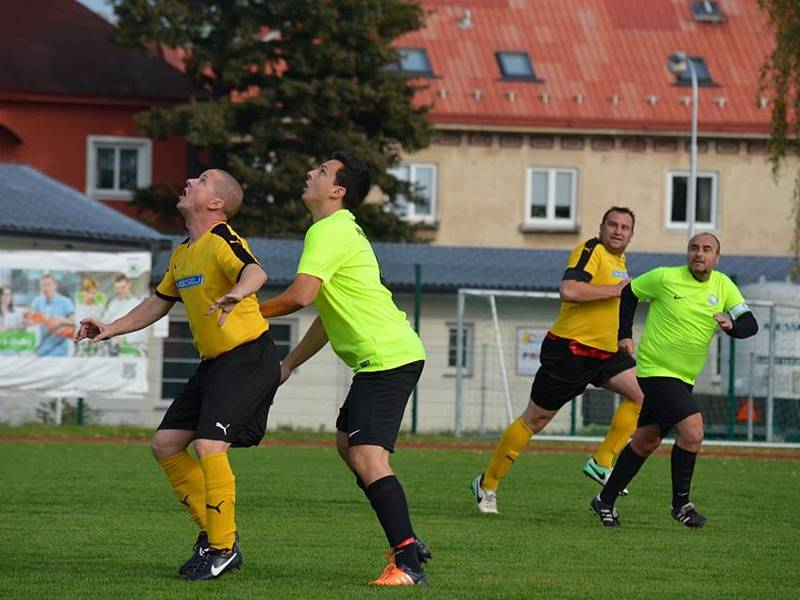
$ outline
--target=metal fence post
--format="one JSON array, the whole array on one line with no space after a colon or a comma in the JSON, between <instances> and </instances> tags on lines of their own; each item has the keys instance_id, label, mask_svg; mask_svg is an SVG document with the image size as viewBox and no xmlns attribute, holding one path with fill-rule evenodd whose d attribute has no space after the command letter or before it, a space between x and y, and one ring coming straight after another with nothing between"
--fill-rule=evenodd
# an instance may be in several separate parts
<instances>
[{"instance_id":1,"label":"metal fence post","mask_svg":"<svg viewBox=\"0 0 800 600\"><path fill-rule=\"evenodd\" d=\"M735 378L736 362L736 356L735 354L736 346L734 337L729 337L728 393L727 396L727 439L733 440L735 436L736 402Z\"/></svg>"},{"instance_id":2,"label":"metal fence post","mask_svg":"<svg viewBox=\"0 0 800 600\"><path fill-rule=\"evenodd\" d=\"M415 285L414 308L414 328L416 333L419 334L420 330L421 301L422 295L422 265L416 262L415 267ZM412 425L411 430L412 434L416 434L418 427L418 385L414 386L412 400Z\"/></svg>"},{"instance_id":3,"label":"metal fence post","mask_svg":"<svg viewBox=\"0 0 800 600\"><path fill-rule=\"evenodd\" d=\"M768 387L766 403L766 442L773 442L774 418L775 368L775 361L776 339L777 334L776 327L776 306L773 304L770 308L769 343L768 364Z\"/></svg>"},{"instance_id":4,"label":"metal fence post","mask_svg":"<svg viewBox=\"0 0 800 600\"><path fill-rule=\"evenodd\" d=\"M481 362L480 385L480 418L479 431L481 434L485 433L486 423L486 393L487 389L486 382L486 372L487 344L481 344Z\"/></svg>"},{"instance_id":5,"label":"metal fence post","mask_svg":"<svg viewBox=\"0 0 800 600\"><path fill-rule=\"evenodd\" d=\"M456 380L455 419L454 428L456 437L461 437L462 433L463 390L463 367L461 359L461 353L463 352L464 338L463 326L464 322L465 294L463 290L458 290L457 303L456 361Z\"/></svg>"}]
</instances>

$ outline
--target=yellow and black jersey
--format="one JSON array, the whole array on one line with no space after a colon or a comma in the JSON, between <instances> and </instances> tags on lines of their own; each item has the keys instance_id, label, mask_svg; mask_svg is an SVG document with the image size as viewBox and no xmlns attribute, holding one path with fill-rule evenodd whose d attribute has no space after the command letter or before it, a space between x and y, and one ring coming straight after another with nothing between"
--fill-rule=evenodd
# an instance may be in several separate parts
<instances>
[{"instance_id":1,"label":"yellow and black jersey","mask_svg":"<svg viewBox=\"0 0 800 600\"><path fill-rule=\"evenodd\" d=\"M562 301L558 318L551 329L552 333L560 337L576 340L585 345L611 352L617 352L617 334L619 318L619 297L588 302L570 302ZM596 237L576 246L570 255L562 280L572 280L585 282L595 285L615 285L628 278L624 254L618 255L611 254Z\"/></svg>"},{"instance_id":2,"label":"yellow and black jersey","mask_svg":"<svg viewBox=\"0 0 800 600\"><path fill-rule=\"evenodd\" d=\"M254 293L243 299L228 316L221 327L217 326L218 313L206 316L209 306L218 298L226 294L239 279L244 268L249 264L259 264L251 252L245 240L239 237L228 224L223 222L215 225L194 242L184 241L172 253L167 271L156 289L156 295L167 301L179 301L184 303L196 348L203 359L214 358L242 344L257 338L269 327L259 311L259 303Z\"/></svg>"}]
</instances>

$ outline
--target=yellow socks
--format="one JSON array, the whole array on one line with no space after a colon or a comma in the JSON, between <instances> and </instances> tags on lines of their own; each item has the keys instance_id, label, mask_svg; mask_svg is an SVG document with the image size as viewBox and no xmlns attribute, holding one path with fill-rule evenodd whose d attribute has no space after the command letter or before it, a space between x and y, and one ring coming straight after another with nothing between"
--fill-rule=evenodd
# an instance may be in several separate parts
<instances>
[{"instance_id":1,"label":"yellow socks","mask_svg":"<svg viewBox=\"0 0 800 600\"><path fill-rule=\"evenodd\" d=\"M481 486L485 489L497 492L501 479L507 474L520 452L534 434L521 418L517 418L505 431L496 447L494 455L487 468L484 472Z\"/></svg>"},{"instance_id":2,"label":"yellow socks","mask_svg":"<svg viewBox=\"0 0 800 600\"><path fill-rule=\"evenodd\" d=\"M191 517L202 530L206 530L206 486L203 471L198 463L187 451L184 450L176 454L158 461L165 472L180 502L188 507Z\"/></svg>"},{"instance_id":3,"label":"yellow socks","mask_svg":"<svg viewBox=\"0 0 800 600\"><path fill-rule=\"evenodd\" d=\"M624 397L612 418L609 430L605 438L593 455L594 461L605 468L612 468L614 457L618 455L628 442L636 429L641 409L640 405Z\"/></svg>"},{"instance_id":4,"label":"yellow socks","mask_svg":"<svg viewBox=\"0 0 800 600\"><path fill-rule=\"evenodd\" d=\"M232 548L234 544L236 528L235 521L235 478L230 466L227 453L221 452L200 457L200 461L205 477L205 496L207 529L210 546L215 549Z\"/></svg>"}]
</instances>

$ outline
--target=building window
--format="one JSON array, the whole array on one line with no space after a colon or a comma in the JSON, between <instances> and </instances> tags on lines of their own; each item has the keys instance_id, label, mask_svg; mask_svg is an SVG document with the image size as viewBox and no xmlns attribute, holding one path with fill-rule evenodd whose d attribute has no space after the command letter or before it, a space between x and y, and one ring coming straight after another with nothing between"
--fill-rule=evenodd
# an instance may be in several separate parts
<instances>
[{"instance_id":1,"label":"building window","mask_svg":"<svg viewBox=\"0 0 800 600\"><path fill-rule=\"evenodd\" d=\"M456 374L457 360L460 360L463 375L472 375L474 336L474 324L464 324L463 329L463 345L460 353L458 352L457 325L453 323L448 323L448 341L447 370L448 374Z\"/></svg>"},{"instance_id":2,"label":"building window","mask_svg":"<svg viewBox=\"0 0 800 600\"><path fill-rule=\"evenodd\" d=\"M271 319L269 322L269 330L278 351L279 360L285 359L289 352L297 343L297 320L291 319Z\"/></svg>"},{"instance_id":3,"label":"building window","mask_svg":"<svg viewBox=\"0 0 800 600\"><path fill-rule=\"evenodd\" d=\"M710 0L699 0L690 3L690 9L693 17L696 21L721 22L723 18L718 2Z\"/></svg>"},{"instance_id":4,"label":"building window","mask_svg":"<svg viewBox=\"0 0 800 600\"><path fill-rule=\"evenodd\" d=\"M697 184L695 208L695 226L701 229L712 229L716 227L717 207L717 174L710 172L697 173ZM687 202L689 171L673 171L668 174L667 196L668 202L667 217L667 228L688 228L687 217Z\"/></svg>"},{"instance_id":5,"label":"building window","mask_svg":"<svg viewBox=\"0 0 800 600\"><path fill-rule=\"evenodd\" d=\"M694 67L698 85L714 85L709 69L702 57L692 56L687 58ZM692 79L690 69L687 64L686 69L676 75L678 85L685 86L691 86Z\"/></svg>"},{"instance_id":6,"label":"building window","mask_svg":"<svg viewBox=\"0 0 800 600\"><path fill-rule=\"evenodd\" d=\"M536 76L529 55L525 52L503 52L495 52L496 58L503 80L512 81L532 81L536 82L540 81Z\"/></svg>"},{"instance_id":7,"label":"building window","mask_svg":"<svg viewBox=\"0 0 800 600\"><path fill-rule=\"evenodd\" d=\"M162 365L162 382L161 399L172 401L181 390L186 382L196 370L200 362L200 358L194 345L190 328L188 322L170 318L168 338L164 339Z\"/></svg>"},{"instance_id":8,"label":"building window","mask_svg":"<svg viewBox=\"0 0 800 600\"><path fill-rule=\"evenodd\" d=\"M410 201L407 197L399 195L395 203L395 209L398 216L408 221L432 224L436 222L437 176L437 166L432 164L406 163L390 169L387 171L397 179L411 184L416 196L414 201Z\"/></svg>"},{"instance_id":9,"label":"building window","mask_svg":"<svg viewBox=\"0 0 800 600\"><path fill-rule=\"evenodd\" d=\"M434 77L426 50L423 48L396 48L398 58L397 62L388 64L386 68L391 71L400 71L410 76L423 77Z\"/></svg>"},{"instance_id":10,"label":"building window","mask_svg":"<svg viewBox=\"0 0 800 600\"><path fill-rule=\"evenodd\" d=\"M562 228L567 229L574 228L576 224L576 206L577 170L568 168L529 168L527 173L525 215L525 226L533 228Z\"/></svg>"},{"instance_id":11,"label":"building window","mask_svg":"<svg viewBox=\"0 0 800 600\"><path fill-rule=\"evenodd\" d=\"M87 195L94 198L128 200L132 198L134 190L149 186L151 182L152 142L146 138L88 136L87 141Z\"/></svg>"},{"instance_id":12,"label":"building window","mask_svg":"<svg viewBox=\"0 0 800 600\"><path fill-rule=\"evenodd\" d=\"M169 323L169 330L168 337L164 340L162 366L162 384L161 399L169 401L173 400L196 370L200 362L200 358L194 345L191 331L188 322L170 318ZM279 360L283 360L297 343L297 321L293 319L276 319L270 321L269 331L277 347Z\"/></svg>"}]
</instances>

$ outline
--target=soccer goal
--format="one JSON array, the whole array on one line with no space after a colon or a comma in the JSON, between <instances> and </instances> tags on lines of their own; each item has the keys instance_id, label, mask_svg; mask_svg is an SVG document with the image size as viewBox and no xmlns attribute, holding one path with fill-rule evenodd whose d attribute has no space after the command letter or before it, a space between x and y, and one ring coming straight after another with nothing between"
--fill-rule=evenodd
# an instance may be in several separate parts
<instances>
[{"instance_id":1,"label":"soccer goal","mask_svg":"<svg viewBox=\"0 0 800 600\"><path fill-rule=\"evenodd\" d=\"M449 357L455 368L455 408L454 429L457 436L491 434L501 431L524 410L528 402L533 376L538 368L541 341L557 317L560 304L559 294L552 292L462 289L458 292L454 354ZM727 443L794 445L800 441L800 305L755 300L750 305L760 325L760 333L754 338L737 341L721 333L712 341L707 361L694 386L694 395L703 412L707 441L723 440ZM600 439L604 435L620 398L610 391L589 386L584 393L562 409L546 430L548 434ZM636 313L635 338L641 335L648 306L644 302Z\"/></svg>"}]
</instances>

